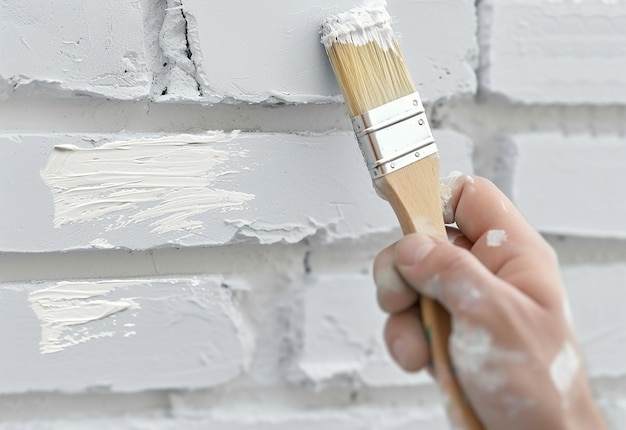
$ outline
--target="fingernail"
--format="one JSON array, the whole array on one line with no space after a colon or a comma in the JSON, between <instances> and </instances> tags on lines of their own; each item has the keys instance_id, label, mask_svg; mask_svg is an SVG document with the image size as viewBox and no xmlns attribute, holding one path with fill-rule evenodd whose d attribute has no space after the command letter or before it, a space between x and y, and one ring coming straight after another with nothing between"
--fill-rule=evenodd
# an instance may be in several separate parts
<instances>
[{"instance_id":1,"label":"fingernail","mask_svg":"<svg viewBox=\"0 0 626 430\"><path fill-rule=\"evenodd\" d=\"M412 266L422 261L436 245L436 243L431 237L423 235L408 235L399 241L396 250L396 261L399 265L408 266Z\"/></svg>"},{"instance_id":2,"label":"fingernail","mask_svg":"<svg viewBox=\"0 0 626 430\"><path fill-rule=\"evenodd\" d=\"M400 338L394 341L392 345L392 354L394 359L400 366L404 368L406 363L408 359L407 354L408 354L406 342Z\"/></svg>"},{"instance_id":3,"label":"fingernail","mask_svg":"<svg viewBox=\"0 0 626 430\"><path fill-rule=\"evenodd\" d=\"M452 244L455 244L456 240L464 236L460 231L452 229L451 229L447 231L448 242Z\"/></svg>"}]
</instances>

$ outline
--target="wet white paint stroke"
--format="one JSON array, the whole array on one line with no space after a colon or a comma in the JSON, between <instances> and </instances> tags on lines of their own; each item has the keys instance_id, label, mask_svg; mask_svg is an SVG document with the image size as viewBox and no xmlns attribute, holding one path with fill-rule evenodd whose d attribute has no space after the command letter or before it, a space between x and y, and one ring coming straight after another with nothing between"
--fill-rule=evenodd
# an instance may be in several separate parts
<instances>
[{"instance_id":1,"label":"wet white paint stroke","mask_svg":"<svg viewBox=\"0 0 626 430\"><path fill-rule=\"evenodd\" d=\"M113 249L114 247L113 245L109 243L106 239L102 238L97 238L89 242L89 246L98 249Z\"/></svg>"},{"instance_id":2,"label":"wet white paint stroke","mask_svg":"<svg viewBox=\"0 0 626 430\"><path fill-rule=\"evenodd\" d=\"M361 46L371 42L375 43L384 51L391 50L396 53L395 38L394 33L391 26L392 20L385 8L386 3L384 0L367 4L362 7L355 7L345 12L341 13L329 18L323 22L320 31L322 43L328 51L334 43L344 44L348 44L356 46Z\"/></svg>"},{"instance_id":3,"label":"wet white paint stroke","mask_svg":"<svg viewBox=\"0 0 626 430\"><path fill-rule=\"evenodd\" d=\"M488 247L500 247L503 243L507 241L507 233L503 230L488 230L486 237L486 242Z\"/></svg>"},{"instance_id":4,"label":"wet white paint stroke","mask_svg":"<svg viewBox=\"0 0 626 430\"><path fill-rule=\"evenodd\" d=\"M88 300L96 297L105 296L115 289L124 288L149 283L144 280L123 281L117 280L105 281L62 281L53 286L30 293L29 301L34 312L40 321L42 328L40 350L42 354L57 352L61 351L68 347L82 343L91 339L114 336L116 331L101 331L93 332L88 323L109 317L114 314L130 309L136 309L140 306L131 298L125 298L117 300L107 300L100 298L93 300ZM133 332L128 331L121 334L125 336L131 336Z\"/></svg>"},{"instance_id":5,"label":"wet white paint stroke","mask_svg":"<svg viewBox=\"0 0 626 430\"><path fill-rule=\"evenodd\" d=\"M57 228L67 224L99 219L115 213L120 216L108 229L121 228L131 223L148 222L152 232L163 233L178 230L193 230L202 229L202 222L192 218L207 211L242 209L243 203L255 197L250 194L213 188L211 184L221 174L215 169L234 154L212 148L208 143L229 141L237 136L238 132L228 134L216 131L201 135L181 135L151 139L138 139L112 142L93 148L81 148L70 145L60 145L55 147L41 173L42 178L52 191L55 208L54 224Z\"/></svg>"},{"instance_id":6,"label":"wet white paint stroke","mask_svg":"<svg viewBox=\"0 0 626 430\"><path fill-rule=\"evenodd\" d=\"M567 406L567 400L568 394L578 372L580 368L581 363L577 353L571 342L567 340L552 362L550 368L550 375L554 385L561 395L565 406Z\"/></svg>"}]
</instances>

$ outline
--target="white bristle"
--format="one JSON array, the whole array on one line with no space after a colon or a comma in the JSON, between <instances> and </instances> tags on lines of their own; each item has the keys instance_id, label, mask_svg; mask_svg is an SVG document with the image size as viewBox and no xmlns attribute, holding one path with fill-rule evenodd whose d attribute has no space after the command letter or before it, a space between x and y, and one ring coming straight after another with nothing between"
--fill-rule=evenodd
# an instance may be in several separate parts
<instances>
[{"instance_id":1,"label":"white bristle","mask_svg":"<svg viewBox=\"0 0 626 430\"><path fill-rule=\"evenodd\" d=\"M415 92L415 87L405 63L392 28L390 16L384 7L379 5L372 7L357 7L327 19L321 26L321 40L324 45L350 114L352 116L358 115L392 101Z\"/></svg>"},{"instance_id":2,"label":"white bristle","mask_svg":"<svg viewBox=\"0 0 626 430\"><path fill-rule=\"evenodd\" d=\"M391 50L395 50L394 35L391 25L391 18L384 7L379 6L371 8L361 7L356 7L347 11L329 18L323 22L320 30L321 40L327 51L335 43L348 44L359 46L372 42L378 44L383 51Z\"/></svg>"}]
</instances>

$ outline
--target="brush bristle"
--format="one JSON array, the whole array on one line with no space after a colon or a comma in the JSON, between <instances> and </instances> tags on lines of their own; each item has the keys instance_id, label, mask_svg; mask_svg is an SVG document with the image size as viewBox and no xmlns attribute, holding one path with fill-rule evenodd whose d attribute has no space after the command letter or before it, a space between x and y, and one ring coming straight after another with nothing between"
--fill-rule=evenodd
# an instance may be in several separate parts
<instances>
[{"instance_id":1,"label":"brush bristle","mask_svg":"<svg viewBox=\"0 0 626 430\"><path fill-rule=\"evenodd\" d=\"M358 115L412 93L416 91L415 87L396 39L391 28L391 19L384 8L365 9L357 8L328 19L323 23L321 31L322 40L351 117Z\"/></svg>"}]
</instances>

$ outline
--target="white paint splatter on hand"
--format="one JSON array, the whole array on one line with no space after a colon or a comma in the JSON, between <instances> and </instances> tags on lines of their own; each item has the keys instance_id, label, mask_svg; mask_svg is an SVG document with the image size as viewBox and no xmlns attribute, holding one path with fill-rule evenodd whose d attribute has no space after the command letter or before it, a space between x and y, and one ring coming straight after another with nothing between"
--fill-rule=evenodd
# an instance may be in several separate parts
<instances>
[{"instance_id":1,"label":"white paint splatter on hand","mask_svg":"<svg viewBox=\"0 0 626 430\"><path fill-rule=\"evenodd\" d=\"M452 199L456 186L456 182L463 174L457 171L453 171L446 177L440 179L440 195L442 211L445 223L449 224L454 222L454 209L451 204Z\"/></svg>"},{"instance_id":2,"label":"white paint splatter on hand","mask_svg":"<svg viewBox=\"0 0 626 430\"><path fill-rule=\"evenodd\" d=\"M482 298L482 292L469 281L463 281L455 283L443 283L439 274L435 274L432 278L427 281L423 287L422 293L441 302L444 300L444 295L447 296L447 300L454 304L455 308L459 310L466 310L475 305Z\"/></svg>"},{"instance_id":3,"label":"white paint splatter on hand","mask_svg":"<svg viewBox=\"0 0 626 430\"><path fill-rule=\"evenodd\" d=\"M506 385L509 381L511 369L527 362L527 355L523 352L503 349L494 344L492 335L487 329L462 320L453 320L453 328L450 340L451 357L458 373L478 388L485 393L494 393ZM509 412L514 405L506 405Z\"/></svg>"},{"instance_id":4,"label":"white paint splatter on hand","mask_svg":"<svg viewBox=\"0 0 626 430\"><path fill-rule=\"evenodd\" d=\"M461 320L455 320L453 323L453 330L450 339L450 345L454 363L458 371L463 373L482 389L488 392L493 392L505 384L507 379L505 374L497 370L492 369L488 370L488 363L493 357L495 353L491 335L486 329L474 326Z\"/></svg>"},{"instance_id":5,"label":"white paint splatter on hand","mask_svg":"<svg viewBox=\"0 0 626 430\"><path fill-rule=\"evenodd\" d=\"M581 365L580 360L576 351L571 343L567 340L552 362L550 368L550 374L553 384L561 395L565 406L567 406L567 400L568 394Z\"/></svg>"},{"instance_id":6,"label":"white paint splatter on hand","mask_svg":"<svg viewBox=\"0 0 626 430\"><path fill-rule=\"evenodd\" d=\"M500 247L503 243L507 241L507 233L503 230L489 230L486 235L486 242L488 247Z\"/></svg>"}]
</instances>

